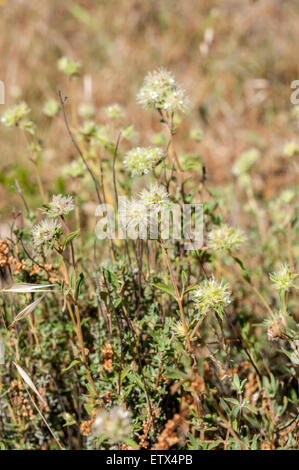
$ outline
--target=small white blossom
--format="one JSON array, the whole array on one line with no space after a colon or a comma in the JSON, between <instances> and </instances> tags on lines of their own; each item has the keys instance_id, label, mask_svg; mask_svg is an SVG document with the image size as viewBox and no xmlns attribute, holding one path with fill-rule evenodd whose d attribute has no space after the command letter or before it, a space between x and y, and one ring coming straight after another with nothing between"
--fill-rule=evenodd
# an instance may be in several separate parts
<instances>
[{"instance_id":1,"label":"small white blossom","mask_svg":"<svg viewBox=\"0 0 299 470\"><path fill-rule=\"evenodd\" d=\"M110 119L118 119L124 116L124 111L123 107L119 104L117 103L113 103L115 104L108 105L108 106L103 108L104 110L104 111Z\"/></svg>"},{"instance_id":2,"label":"small white blossom","mask_svg":"<svg viewBox=\"0 0 299 470\"><path fill-rule=\"evenodd\" d=\"M256 149L253 148L248 150L241 154L241 155L236 161L233 167L233 174L237 176L247 174L252 167L259 158L260 156L260 152Z\"/></svg>"},{"instance_id":3,"label":"small white blossom","mask_svg":"<svg viewBox=\"0 0 299 470\"><path fill-rule=\"evenodd\" d=\"M286 143L283 148L283 155L286 157L292 157L298 154L299 154L299 145L294 141L290 141Z\"/></svg>"},{"instance_id":4,"label":"small white blossom","mask_svg":"<svg viewBox=\"0 0 299 470\"><path fill-rule=\"evenodd\" d=\"M163 150L158 147L139 147L131 149L125 156L124 163L125 168L131 172L132 176L138 176L149 173L159 161L163 156Z\"/></svg>"},{"instance_id":5,"label":"small white blossom","mask_svg":"<svg viewBox=\"0 0 299 470\"><path fill-rule=\"evenodd\" d=\"M49 204L49 210L48 212L50 216L55 217L62 216L69 214L75 207L72 196L53 195L52 200Z\"/></svg>"},{"instance_id":6,"label":"small white blossom","mask_svg":"<svg viewBox=\"0 0 299 470\"><path fill-rule=\"evenodd\" d=\"M215 251L219 250L221 251L225 251L233 249L237 249L247 240L242 230L235 227L230 227L224 224L220 227L215 228L209 233L208 238L208 247Z\"/></svg>"},{"instance_id":7,"label":"small white blossom","mask_svg":"<svg viewBox=\"0 0 299 470\"><path fill-rule=\"evenodd\" d=\"M231 303L231 301L229 285L222 282L218 282L213 278L209 280L204 280L201 284L193 293L193 300L196 306L199 311L200 315L205 315L211 310L215 310L221 317L223 313L223 309Z\"/></svg>"},{"instance_id":8,"label":"small white blossom","mask_svg":"<svg viewBox=\"0 0 299 470\"><path fill-rule=\"evenodd\" d=\"M132 432L131 419L131 413L123 408L119 406L115 406L108 412L102 409L97 416L93 425L93 432L95 436L101 436L114 442L120 442L125 440L129 437Z\"/></svg>"},{"instance_id":9,"label":"small white blossom","mask_svg":"<svg viewBox=\"0 0 299 470\"><path fill-rule=\"evenodd\" d=\"M146 237L148 222L148 213L147 208L143 202L133 199L127 201L120 206L119 211L122 226L132 233L134 239L133 231L135 233L137 229L139 234L142 238Z\"/></svg>"},{"instance_id":10,"label":"small white blossom","mask_svg":"<svg viewBox=\"0 0 299 470\"><path fill-rule=\"evenodd\" d=\"M26 103L22 102L6 110L1 119L1 122L8 127L12 127L20 124L24 119L30 111L30 109Z\"/></svg>"},{"instance_id":11,"label":"small white blossom","mask_svg":"<svg viewBox=\"0 0 299 470\"><path fill-rule=\"evenodd\" d=\"M80 65L79 63L74 61L67 57L62 57L58 60L57 64L58 68L59 71L64 73L67 75L75 75L77 74L80 67Z\"/></svg>"},{"instance_id":12,"label":"small white blossom","mask_svg":"<svg viewBox=\"0 0 299 470\"><path fill-rule=\"evenodd\" d=\"M55 236L59 234L61 227L60 223L55 220L51 219L46 219L41 222L41 223L34 226L33 229L33 242L35 246L40 246L45 243L52 240Z\"/></svg>"},{"instance_id":13,"label":"small white blossom","mask_svg":"<svg viewBox=\"0 0 299 470\"><path fill-rule=\"evenodd\" d=\"M272 281L274 289L279 290L288 291L290 288L295 287L294 281L298 276L298 274L293 274L288 264L283 264L277 272L270 273L269 276L271 281Z\"/></svg>"},{"instance_id":14,"label":"small white blossom","mask_svg":"<svg viewBox=\"0 0 299 470\"><path fill-rule=\"evenodd\" d=\"M163 68L153 71L155 72L148 73L140 90L137 95L137 101L144 109L158 109L173 112L178 111L185 113L190 105L184 91L179 84L177 84L171 73Z\"/></svg>"},{"instance_id":15,"label":"small white blossom","mask_svg":"<svg viewBox=\"0 0 299 470\"><path fill-rule=\"evenodd\" d=\"M149 189L143 189L140 194L140 200L144 203L147 208L149 208L154 205L159 206L164 206L168 204L169 202L169 195L163 186L156 184L152 184Z\"/></svg>"}]
</instances>

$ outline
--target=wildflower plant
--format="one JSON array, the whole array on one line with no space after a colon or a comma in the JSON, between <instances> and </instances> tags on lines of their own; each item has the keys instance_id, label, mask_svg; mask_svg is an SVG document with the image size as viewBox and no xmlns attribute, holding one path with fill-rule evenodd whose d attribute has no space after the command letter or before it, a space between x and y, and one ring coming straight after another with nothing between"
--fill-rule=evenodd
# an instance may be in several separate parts
<instances>
[{"instance_id":1,"label":"wildflower plant","mask_svg":"<svg viewBox=\"0 0 299 470\"><path fill-rule=\"evenodd\" d=\"M40 139L39 127L29 120L29 107L23 103L4 112L3 125L13 128L8 134L26 130L27 151L34 166L34 175L23 168L1 172L0 179L8 187L17 211L4 210L4 216L10 223L5 238L0 239L0 340L3 344L5 363L0 365L1 391L0 395L1 425L0 448L37 449L136 449L169 450L298 448L297 432L299 403L296 376L299 361L298 307L296 303L298 212L296 183L289 184L297 167L294 159L277 159L276 165L282 164L288 183L279 182L279 192L264 187L265 175L257 167L260 151L253 148L242 154L233 165L234 178L220 185L217 181L222 159L217 160L217 171L205 151L213 143L215 152L219 151L206 115L211 105L209 100L188 120L188 100L183 89L165 68L147 74L137 96L136 115L113 101L121 97L111 96L112 104L98 109L99 95L93 103L88 73L84 71L84 93L80 93L79 64L65 57L59 60L59 70L67 75L67 89L59 92L57 101L44 96L42 109L29 102L37 118L42 112L45 128L59 130L59 142ZM172 207L182 208L201 205L204 224L203 243L195 246L191 235L181 235L185 220ZM96 217L107 227L111 208L115 226L124 237L98 237ZM145 128L144 109L156 111L156 121ZM169 215L169 229L179 228L180 236L175 236L163 226L163 214ZM190 212L190 231L200 217L193 208ZM279 253L283 265L268 278L267 274L276 264ZM214 45L210 31L204 38L211 52ZM157 236L153 236L150 223L156 221ZM223 222L228 219L236 221L236 227ZM143 135L153 144L147 147ZM178 123L185 118L181 132Z\"/></svg>"}]
</instances>

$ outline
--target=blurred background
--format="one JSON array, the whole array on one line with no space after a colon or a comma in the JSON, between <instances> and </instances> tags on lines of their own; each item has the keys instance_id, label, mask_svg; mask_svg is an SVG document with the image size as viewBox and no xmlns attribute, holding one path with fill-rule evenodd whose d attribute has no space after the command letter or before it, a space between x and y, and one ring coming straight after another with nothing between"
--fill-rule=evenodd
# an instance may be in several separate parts
<instances>
[{"instance_id":1,"label":"blurred background","mask_svg":"<svg viewBox=\"0 0 299 470\"><path fill-rule=\"evenodd\" d=\"M57 90L61 89L66 96L69 92L68 78L57 70L57 60L65 55L81 64L80 75L73 81L75 102L93 103L97 121L104 124L107 119L101 110L105 106L117 101L126 108L126 125L133 124L136 132L135 145L151 145L153 133L162 130L156 116L137 105L135 97L146 73L160 66L168 68L186 91L190 99L192 108L186 123L179 129L178 148L180 152L193 152L203 159L209 180L218 186L226 185L232 178L232 166L235 159L248 148L255 147L262 153L256 185L266 198L271 197L281 188L294 183L295 174L282 157L282 148L286 141L295 139L298 132L298 121L293 112L294 105L290 103L291 81L299 79L298 40L299 0L157 0L153 1L99 0L62 1L58 0L2 0L0 8L1 25L0 48L0 79L5 83L6 103L0 106L0 112L24 99L32 110L32 118L37 124L39 135L44 142L43 167L42 174L47 190L52 193L60 189L59 177L62 166L72 161L74 151L65 130L61 115L51 119L44 115L43 108L46 101L57 96ZM5 219L17 198L11 186L16 176L28 198L36 192L36 183L29 161L29 149L17 129L0 126L0 211ZM190 128L200 128L205 136L199 143L190 138Z\"/></svg>"}]
</instances>

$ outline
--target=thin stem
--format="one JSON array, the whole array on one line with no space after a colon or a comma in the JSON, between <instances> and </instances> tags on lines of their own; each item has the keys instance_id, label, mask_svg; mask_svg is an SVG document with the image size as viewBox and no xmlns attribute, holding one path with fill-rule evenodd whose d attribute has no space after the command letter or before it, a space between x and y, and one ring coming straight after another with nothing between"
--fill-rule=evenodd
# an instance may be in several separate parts
<instances>
[{"instance_id":1,"label":"thin stem","mask_svg":"<svg viewBox=\"0 0 299 470\"><path fill-rule=\"evenodd\" d=\"M181 299L180 295L176 281L171 265L168 253L164 246L162 242L161 243L161 247L166 259L171 278L174 290L175 290L177 300L179 308L181 319L183 326L187 343L188 349L190 354L192 355L192 350L189 336L184 313Z\"/></svg>"}]
</instances>

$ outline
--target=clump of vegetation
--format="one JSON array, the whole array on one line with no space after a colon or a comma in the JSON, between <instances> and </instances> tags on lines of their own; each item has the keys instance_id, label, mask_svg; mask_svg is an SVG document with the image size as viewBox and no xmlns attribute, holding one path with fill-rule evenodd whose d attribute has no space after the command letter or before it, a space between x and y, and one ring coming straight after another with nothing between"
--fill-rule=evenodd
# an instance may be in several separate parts
<instances>
[{"instance_id":1,"label":"clump of vegetation","mask_svg":"<svg viewBox=\"0 0 299 470\"><path fill-rule=\"evenodd\" d=\"M43 183L42 163L43 145L25 102L5 111L2 122L26 134L42 203L40 208L29 207L18 180L14 187L20 198L19 212L11 223L9 234L0 242L1 302L1 340L4 346L4 360L1 366L1 448L136 449L265 449L298 448L298 393L299 339L296 302L297 279L295 238L298 233L297 203L284 198L289 220L282 226L271 219L271 202L261 204L252 184L252 166L258 164L259 152L254 149L242 154L232 169L237 178L227 194L219 194L210 186L201 161L196 161L202 178L176 150L181 119L176 113L186 111L187 97L170 73L163 69L149 74L137 96L138 102L155 114L165 138L161 147L134 147L123 135L124 108L115 103L105 108L106 124L83 119L76 130L69 122L68 102L60 91L58 104L48 102L46 115L54 120L60 111L77 155L65 177L65 187L69 187L71 194L53 194ZM98 204L111 202L117 209L120 196L127 196L127 226L136 228L147 221L149 208L158 211L172 203L203 203L204 239L201 247L187 251L182 240L164 239L160 230L157 239L98 239L95 229L97 218L93 213L88 218L84 207L88 201ZM234 191L239 191L249 221L245 227L230 226L235 210L227 204ZM76 75L80 65L64 58L59 61L59 69L67 75ZM277 205L275 216L285 215L283 205ZM252 263L252 258L260 257L259 264Z\"/></svg>"}]
</instances>

